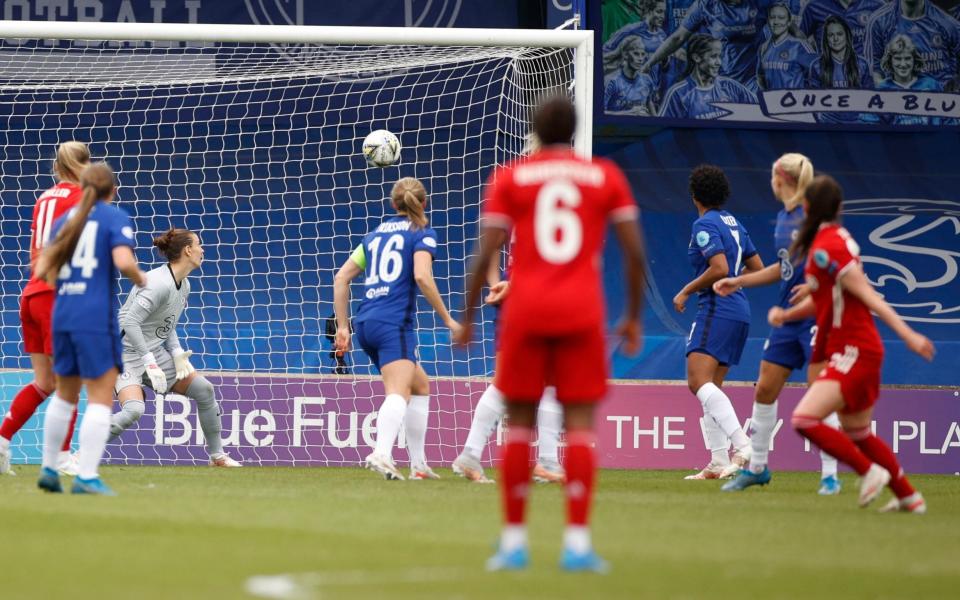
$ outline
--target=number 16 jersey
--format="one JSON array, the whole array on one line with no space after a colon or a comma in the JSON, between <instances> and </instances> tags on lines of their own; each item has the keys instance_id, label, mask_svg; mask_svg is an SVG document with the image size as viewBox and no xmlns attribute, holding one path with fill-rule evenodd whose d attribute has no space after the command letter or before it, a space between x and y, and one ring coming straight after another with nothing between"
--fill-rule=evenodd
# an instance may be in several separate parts
<instances>
[{"instance_id":1,"label":"number 16 jersey","mask_svg":"<svg viewBox=\"0 0 960 600\"><path fill-rule=\"evenodd\" d=\"M417 288L414 276L414 254L419 251L427 251L433 258L437 247L437 236L431 228L418 228L406 217L396 217L387 220L371 232L366 235L351 257L355 264L364 269L364 295L354 322L375 321L397 324L406 327L412 326L416 312L416 302Z\"/></svg>"},{"instance_id":2,"label":"number 16 jersey","mask_svg":"<svg viewBox=\"0 0 960 600\"><path fill-rule=\"evenodd\" d=\"M584 160L565 148L547 148L518 163L496 170L489 184L483 213L485 225L513 229L515 238L511 253L512 261L510 294L503 307L505 327L520 324L527 331L539 334L560 335L603 326L604 304L600 277L601 253L608 221L633 220L637 218L638 210L623 174L615 164L605 159Z\"/></svg>"}]
</instances>

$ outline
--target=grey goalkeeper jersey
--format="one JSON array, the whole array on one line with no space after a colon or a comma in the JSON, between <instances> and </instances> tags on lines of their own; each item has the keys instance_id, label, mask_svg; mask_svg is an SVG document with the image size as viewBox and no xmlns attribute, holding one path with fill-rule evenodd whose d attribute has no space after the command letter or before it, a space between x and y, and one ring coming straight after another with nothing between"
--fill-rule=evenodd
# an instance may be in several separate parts
<instances>
[{"instance_id":1,"label":"grey goalkeeper jersey","mask_svg":"<svg viewBox=\"0 0 960 600\"><path fill-rule=\"evenodd\" d=\"M117 315L122 334L123 351L140 357L149 352L155 352L164 346L169 352L180 347L176 333L176 329L181 313L186 306L190 288L190 280L185 278L177 285L169 264L150 270L146 275L147 281L146 287L134 286Z\"/></svg>"}]
</instances>

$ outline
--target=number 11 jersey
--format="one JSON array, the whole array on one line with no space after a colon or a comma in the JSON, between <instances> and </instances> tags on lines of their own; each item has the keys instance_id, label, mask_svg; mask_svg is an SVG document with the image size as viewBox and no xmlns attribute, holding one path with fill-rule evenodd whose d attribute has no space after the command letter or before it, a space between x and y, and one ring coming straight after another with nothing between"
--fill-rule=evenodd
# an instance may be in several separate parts
<instances>
[{"instance_id":1,"label":"number 11 jersey","mask_svg":"<svg viewBox=\"0 0 960 600\"><path fill-rule=\"evenodd\" d=\"M604 320L604 305L600 274L602 249L608 221L635 220L639 212L623 174L615 164L605 159L582 159L566 148L548 148L510 166L498 169L489 182L483 215L485 225L513 229L515 238L512 250L511 288L503 310L505 327L521 324L526 331L539 334L560 335L603 326Z\"/></svg>"},{"instance_id":2,"label":"number 11 jersey","mask_svg":"<svg viewBox=\"0 0 960 600\"><path fill-rule=\"evenodd\" d=\"M406 217L396 217L387 220L365 236L361 245L357 247L352 256L354 263L364 269L364 295L354 322L375 321L396 324L405 327L412 326L416 312L417 287L414 276L414 254L419 251L427 251L433 258L437 247L437 235L431 228L418 228Z\"/></svg>"}]
</instances>

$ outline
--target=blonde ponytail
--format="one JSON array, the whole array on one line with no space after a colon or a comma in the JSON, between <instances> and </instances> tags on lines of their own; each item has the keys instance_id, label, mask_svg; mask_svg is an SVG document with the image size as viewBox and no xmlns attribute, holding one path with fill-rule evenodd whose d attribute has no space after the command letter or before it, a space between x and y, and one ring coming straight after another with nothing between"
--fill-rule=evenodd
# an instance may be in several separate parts
<instances>
[{"instance_id":1,"label":"blonde ponytail","mask_svg":"<svg viewBox=\"0 0 960 600\"><path fill-rule=\"evenodd\" d=\"M397 181L391 192L391 199L394 207L398 213L407 217L418 229L426 226L428 222L425 212L425 206L427 202L427 197L425 187L418 179L411 177L404 177Z\"/></svg>"},{"instance_id":2,"label":"blonde ponytail","mask_svg":"<svg viewBox=\"0 0 960 600\"><path fill-rule=\"evenodd\" d=\"M775 177L779 177L785 184L794 188L794 193L790 198L781 198L788 210L792 210L802 201L806 188L812 181L814 177L814 167L809 158L802 154L796 153L785 153L773 164L773 173Z\"/></svg>"}]
</instances>

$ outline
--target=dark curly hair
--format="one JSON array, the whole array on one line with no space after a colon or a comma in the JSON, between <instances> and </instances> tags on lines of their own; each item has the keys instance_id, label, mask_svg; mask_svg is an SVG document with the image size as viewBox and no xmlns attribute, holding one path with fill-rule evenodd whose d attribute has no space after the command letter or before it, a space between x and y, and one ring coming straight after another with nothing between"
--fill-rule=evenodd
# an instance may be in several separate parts
<instances>
[{"instance_id":1,"label":"dark curly hair","mask_svg":"<svg viewBox=\"0 0 960 600\"><path fill-rule=\"evenodd\" d=\"M727 202L731 192L729 182L723 170L716 166L703 163L692 170L689 179L689 189L693 198L707 208L718 208Z\"/></svg>"}]
</instances>

